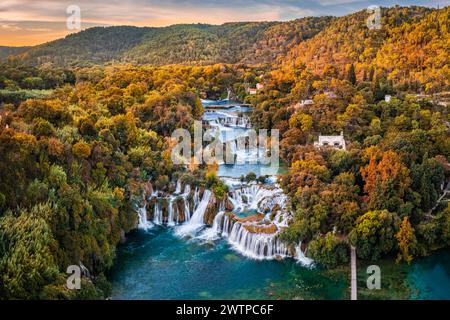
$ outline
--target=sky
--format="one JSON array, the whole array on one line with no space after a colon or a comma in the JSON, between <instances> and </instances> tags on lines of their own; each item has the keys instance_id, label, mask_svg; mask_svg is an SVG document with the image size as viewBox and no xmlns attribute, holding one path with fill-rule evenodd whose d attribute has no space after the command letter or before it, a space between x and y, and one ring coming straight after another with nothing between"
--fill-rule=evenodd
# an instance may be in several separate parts
<instances>
[{"instance_id":1,"label":"sky","mask_svg":"<svg viewBox=\"0 0 450 320\"><path fill-rule=\"evenodd\" d=\"M392 6L397 4L402 6L415 5L421 5L431 7L442 7L450 5L450 0L381 1L377 0L222 0L204 1L200 0L0 0L0 45L9 46L15 46L34 45L61 38L73 32L78 32L80 29L68 29L66 20L71 16L67 12L67 8L72 5L80 7L81 25L82 29L97 26L122 25L147 26L164 26L181 23L201 23L218 24L235 21L284 21L309 16L319 16L328 15L339 16L367 8L371 5Z\"/></svg>"}]
</instances>

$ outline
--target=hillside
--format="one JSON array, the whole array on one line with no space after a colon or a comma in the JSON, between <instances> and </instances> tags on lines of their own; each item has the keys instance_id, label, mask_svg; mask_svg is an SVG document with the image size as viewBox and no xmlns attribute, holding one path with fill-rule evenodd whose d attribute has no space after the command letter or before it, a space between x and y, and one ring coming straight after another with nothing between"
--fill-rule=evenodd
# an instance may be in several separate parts
<instances>
[{"instance_id":1,"label":"hillside","mask_svg":"<svg viewBox=\"0 0 450 320\"><path fill-rule=\"evenodd\" d=\"M118 59L123 52L140 43L144 35L153 29L149 28L143 28L124 26L118 27L99 27L91 28L55 41L54 41L34 47L18 57L29 63L36 64L51 63L62 66L79 65L100 64Z\"/></svg>"},{"instance_id":2,"label":"hillside","mask_svg":"<svg viewBox=\"0 0 450 320\"><path fill-rule=\"evenodd\" d=\"M139 64L153 64L158 65L177 64L192 64L237 63L241 62L252 63L271 63L278 57L285 54L289 49L303 40L312 37L323 29L330 21L331 17L305 18L287 22L251 22L229 23L221 25L193 24L176 25L159 28L143 28L123 26L91 28L64 38L34 47L18 57L31 64L52 63L61 66L82 66L112 62L123 62Z\"/></svg>"},{"instance_id":3,"label":"hillside","mask_svg":"<svg viewBox=\"0 0 450 320\"><path fill-rule=\"evenodd\" d=\"M21 53L24 52L30 48L30 47L25 46L23 47L16 47L0 46L0 61L5 59L9 57L11 55L16 55Z\"/></svg>"},{"instance_id":4,"label":"hillside","mask_svg":"<svg viewBox=\"0 0 450 320\"><path fill-rule=\"evenodd\" d=\"M450 50L450 7L426 14L423 19L416 23L406 23L394 29L390 38L385 43L376 56L375 63L376 67L390 79L394 81L406 85L416 83L426 84L426 90L436 92L444 90L450 86L449 54Z\"/></svg>"},{"instance_id":5,"label":"hillside","mask_svg":"<svg viewBox=\"0 0 450 320\"><path fill-rule=\"evenodd\" d=\"M268 63L272 63L278 59L284 57L290 50L298 45L303 41L312 38L322 30L329 25L331 21L336 18L330 17L308 17L274 25L268 29L263 35L245 54L242 58L242 62L249 64Z\"/></svg>"},{"instance_id":6,"label":"hillside","mask_svg":"<svg viewBox=\"0 0 450 320\"><path fill-rule=\"evenodd\" d=\"M288 63L299 58L315 73L320 74L328 67L332 65L340 71L344 69L347 65L352 63L356 64L357 69L361 70L368 66L376 56L378 51L389 37L395 33L395 28L406 22L413 22L418 20L432 10L424 7L396 7L392 8L382 8L382 28L379 30L370 30L365 23L369 15L365 10L361 11L336 19L327 27L313 38L292 49L286 60Z\"/></svg>"},{"instance_id":7,"label":"hillside","mask_svg":"<svg viewBox=\"0 0 450 320\"><path fill-rule=\"evenodd\" d=\"M276 23L257 22L259 23L229 23L218 26L198 24L199 25L177 25L165 28L155 29L146 34L141 44L133 48L124 54L124 61L135 63L147 63L160 65L167 64L212 64L220 62L227 63L235 63L239 62L252 43L259 39L266 30Z\"/></svg>"}]
</instances>

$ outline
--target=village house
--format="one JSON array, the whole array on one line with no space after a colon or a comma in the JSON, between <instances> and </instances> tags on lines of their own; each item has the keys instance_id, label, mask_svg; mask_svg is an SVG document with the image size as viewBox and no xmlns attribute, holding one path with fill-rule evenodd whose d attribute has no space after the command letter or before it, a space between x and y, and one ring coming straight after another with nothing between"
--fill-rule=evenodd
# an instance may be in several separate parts
<instances>
[{"instance_id":1,"label":"village house","mask_svg":"<svg viewBox=\"0 0 450 320\"><path fill-rule=\"evenodd\" d=\"M247 91L247 93L251 95L255 95L257 93L257 89L255 88L248 88Z\"/></svg>"},{"instance_id":2,"label":"village house","mask_svg":"<svg viewBox=\"0 0 450 320\"><path fill-rule=\"evenodd\" d=\"M323 147L331 147L337 149L341 149L346 150L346 143L343 132L338 136L325 136L319 135L319 139L314 144L314 146L318 148Z\"/></svg>"},{"instance_id":3,"label":"village house","mask_svg":"<svg viewBox=\"0 0 450 320\"><path fill-rule=\"evenodd\" d=\"M291 106L295 111L297 111L305 107L306 106L313 105L314 103L314 101L310 99L306 99L308 100L302 100L299 102Z\"/></svg>"}]
</instances>

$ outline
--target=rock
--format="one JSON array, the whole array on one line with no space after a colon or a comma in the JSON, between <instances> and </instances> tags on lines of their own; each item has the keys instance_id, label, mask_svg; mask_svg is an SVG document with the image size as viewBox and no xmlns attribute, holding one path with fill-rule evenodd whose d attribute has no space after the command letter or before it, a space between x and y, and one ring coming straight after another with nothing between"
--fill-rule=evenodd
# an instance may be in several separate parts
<instances>
[{"instance_id":1,"label":"rock","mask_svg":"<svg viewBox=\"0 0 450 320\"><path fill-rule=\"evenodd\" d=\"M276 255L274 258L278 261L282 261L283 259L284 258L279 255Z\"/></svg>"},{"instance_id":2,"label":"rock","mask_svg":"<svg viewBox=\"0 0 450 320\"><path fill-rule=\"evenodd\" d=\"M152 196L153 191L153 187L151 182L149 181L145 184L144 188L145 198L147 199Z\"/></svg>"},{"instance_id":3,"label":"rock","mask_svg":"<svg viewBox=\"0 0 450 320\"><path fill-rule=\"evenodd\" d=\"M120 243L122 244L126 242L127 241L125 232L122 228L120 231Z\"/></svg>"},{"instance_id":4,"label":"rock","mask_svg":"<svg viewBox=\"0 0 450 320\"><path fill-rule=\"evenodd\" d=\"M219 207L218 209L219 204L213 192L212 194L209 203L206 209L204 219L204 223L210 226L212 226L216 215L218 213Z\"/></svg>"},{"instance_id":5,"label":"rock","mask_svg":"<svg viewBox=\"0 0 450 320\"><path fill-rule=\"evenodd\" d=\"M225 209L228 211L232 211L234 209L234 205L232 203L228 198L227 196L227 199L225 201Z\"/></svg>"},{"instance_id":6,"label":"rock","mask_svg":"<svg viewBox=\"0 0 450 320\"><path fill-rule=\"evenodd\" d=\"M147 219L149 220L153 220L154 216L154 207L155 203L159 200L156 198L152 198L147 202L146 206L147 212Z\"/></svg>"},{"instance_id":7,"label":"rock","mask_svg":"<svg viewBox=\"0 0 450 320\"><path fill-rule=\"evenodd\" d=\"M279 230L278 229L275 224L271 224L268 226L262 225L248 224L244 224L243 227L248 231L251 233L258 234L273 234L277 232Z\"/></svg>"},{"instance_id":8,"label":"rock","mask_svg":"<svg viewBox=\"0 0 450 320\"><path fill-rule=\"evenodd\" d=\"M306 255L307 250L308 246L307 243L303 242L302 241L301 248L302 252Z\"/></svg>"},{"instance_id":9,"label":"rock","mask_svg":"<svg viewBox=\"0 0 450 320\"><path fill-rule=\"evenodd\" d=\"M179 198L175 201L174 206L176 207L175 212L177 212L178 216L178 222L181 223L185 222L186 220L186 216L184 202L183 198Z\"/></svg>"}]
</instances>

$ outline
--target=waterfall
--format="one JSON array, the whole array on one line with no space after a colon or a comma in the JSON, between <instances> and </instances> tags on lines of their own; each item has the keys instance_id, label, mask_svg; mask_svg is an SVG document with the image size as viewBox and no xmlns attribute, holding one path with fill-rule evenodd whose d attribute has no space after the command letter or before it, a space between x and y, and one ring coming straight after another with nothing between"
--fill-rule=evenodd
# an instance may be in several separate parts
<instances>
[{"instance_id":1,"label":"waterfall","mask_svg":"<svg viewBox=\"0 0 450 320\"><path fill-rule=\"evenodd\" d=\"M219 239L222 231L222 225L225 214L225 206L224 202L221 202L219 206L219 211L215 217L213 221L213 224L211 228L208 228L199 236L196 238L207 240L214 240Z\"/></svg>"},{"instance_id":2,"label":"waterfall","mask_svg":"<svg viewBox=\"0 0 450 320\"><path fill-rule=\"evenodd\" d=\"M198 229L204 226L204 216L211 197L211 190L204 190L203 197L201 201L198 205L193 214L190 220L186 223L178 227L175 232L179 236L193 235Z\"/></svg>"},{"instance_id":3,"label":"waterfall","mask_svg":"<svg viewBox=\"0 0 450 320\"><path fill-rule=\"evenodd\" d=\"M143 207L138 209L138 214L139 218L138 227L140 229L147 230L151 228L152 227L152 223L149 221L148 220L147 215L147 211L145 206Z\"/></svg>"},{"instance_id":4,"label":"waterfall","mask_svg":"<svg viewBox=\"0 0 450 320\"><path fill-rule=\"evenodd\" d=\"M153 220L153 224L160 225L174 226L179 224L184 221L181 221L182 216L178 205L176 205L177 201L182 199L184 208L184 217L186 221L189 221L191 217L191 212L189 204L189 197L191 193L191 187L187 184L184 189L184 193L181 193L182 188L180 180L177 183L177 190L172 196L168 197L162 197L158 196L158 191L154 192L150 198L155 198L156 200L154 207ZM194 207L198 206L199 193L197 189L194 195ZM167 212L163 212L163 207L160 202L160 200L167 201Z\"/></svg>"},{"instance_id":5,"label":"waterfall","mask_svg":"<svg viewBox=\"0 0 450 320\"><path fill-rule=\"evenodd\" d=\"M168 226L175 226L174 215L174 211L173 204L176 198L172 196L169 199L168 216L167 223Z\"/></svg>"},{"instance_id":6,"label":"waterfall","mask_svg":"<svg viewBox=\"0 0 450 320\"><path fill-rule=\"evenodd\" d=\"M193 210L194 212L197 208L199 203L199 191L198 187L197 187L194 193L193 199L194 203Z\"/></svg>"},{"instance_id":7,"label":"waterfall","mask_svg":"<svg viewBox=\"0 0 450 320\"><path fill-rule=\"evenodd\" d=\"M281 189L270 189L264 188L258 185L251 185L251 186L238 189L234 190L229 198L235 209L235 211L256 210L263 212L265 208L269 208L270 210L276 205L274 204L279 204L284 206L286 198L278 198Z\"/></svg>"},{"instance_id":8,"label":"waterfall","mask_svg":"<svg viewBox=\"0 0 450 320\"><path fill-rule=\"evenodd\" d=\"M219 211L215 218L213 222L213 226L211 228L207 228L201 235L196 238L206 240L212 241L210 240L216 240L220 238L221 232L222 220L224 219L225 211Z\"/></svg>"},{"instance_id":9,"label":"waterfall","mask_svg":"<svg viewBox=\"0 0 450 320\"><path fill-rule=\"evenodd\" d=\"M163 223L163 219L162 210L160 205L158 201L156 201L154 206L153 223L157 225L162 225Z\"/></svg>"},{"instance_id":10,"label":"waterfall","mask_svg":"<svg viewBox=\"0 0 450 320\"><path fill-rule=\"evenodd\" d=\"M305 256L305 255L301 248L302 244L302 242L300 242L295 248L295 258L298 262L299 263L306 267L312 267L314 262L313 260Z\"/></svg>"},{"instance_id":11,"label":"waterfall","mask_svg":"<svg viewBox=\"0 0 450 320\"><path fill-rule=\"evenodd\" d=\"M272 234L252 233L247 230L243 224L236 222L233 226L231 231L228 235L228 240L233 247L242 254L248 257L259 260L281 258L288 256L288 249L280 239L277 234Z\"/></svg>"},{"instance_id":12,"label":"waterfall","mask_svg":"<svg viewBox=\"0 0 450 320\"><path fill-rule=\"evenodd\" d=\"M224 116L219 116L216 121L216 123L226 127L236 128L247 129L251 128L250 118L246 117L240 117L233 115L226 115Z\"/></svg>"},{"instance_id":13,"label":"waterfall","mask_svg":"<svg viewBox=\"0 0 450 320\"><path fill-rule=\"evenodd\" d=\"M235 250L248 257L259 260L268 259L266 260L282 258L290 256L288 248L279 237L280 230L288 225L289 220L293 217L285 208L287 198L281 189L277 187L254 184L250 185L237 187L235 181L229 180L225 180L233 188L229 193L228 200L233 204L235 215L225 213L224 204L221 204L220 210L214 219L212 227L207 229L198 236L199 239L209 240L213 240L217 239L221 236L226 239ZM239 219L237 215L252 210L256 212L266 212L269 209L268 213L257 219ZM272 212L276 204L280 210ZM307 258L302 260L306 266Z\"/></svg>"},{"instance_id":14,"label":"waterfall","mask_svg":"<svg viewBox=\"0 0 450 320\"><path fill-rule=\"evenodd\" d=\"M230 229L230 218L226 215L225 215L223 220L223 224L221 229L220 232L221 232L223 237L227 237L229 233ZM220 229L220 226L219 227Z\"/></svg>"},{"instance_id":15,"label":"waterfall","mask_svg":"<svg viewBox=\"0 0 450 320\"><path fill-rule=\"evenodd\" d=\"M175 190L174 194L180 194L181 192L181 188L182 188L181 184L181 180L179 179L177 182L176 186L176 190Z\"/></svg>"},{"instance_id":16,"label":"waterfall","mask_svg":"<svg viewBox=\"0 0 450 320\"><path fill-rule=\"evenodd\" d=\"M185 221L189 221L191 217L189 205L188 198L189 194L190 196L191 189L190 185L186 185L185 188L185 190L182 196L183 196L184 203Z\"/></svg>"}]
</instances>

